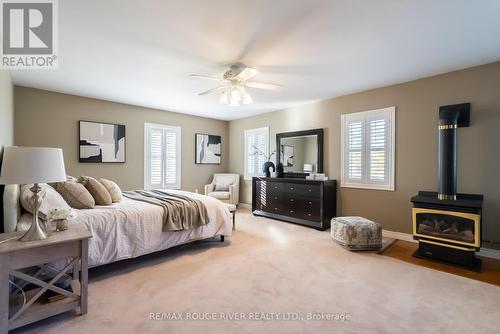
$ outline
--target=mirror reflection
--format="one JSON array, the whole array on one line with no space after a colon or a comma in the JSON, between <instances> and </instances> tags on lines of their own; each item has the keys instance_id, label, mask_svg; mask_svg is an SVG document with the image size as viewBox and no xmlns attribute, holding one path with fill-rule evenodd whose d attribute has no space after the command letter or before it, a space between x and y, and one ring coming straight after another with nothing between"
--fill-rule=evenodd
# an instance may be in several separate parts
<instances>
[{"instance_id":1,"label":"mirror reflection","mask_svg":"<svg viewBox=\"0 0 500 334\"><path fill-rule=\"evenodd\" d=\"M308 135L310 136L287 137L280 139L280 160L283 164L284 170L285 172L306 173L316 173L318 164L318 140L317 135Z\"/></svg>"}]
</instances>

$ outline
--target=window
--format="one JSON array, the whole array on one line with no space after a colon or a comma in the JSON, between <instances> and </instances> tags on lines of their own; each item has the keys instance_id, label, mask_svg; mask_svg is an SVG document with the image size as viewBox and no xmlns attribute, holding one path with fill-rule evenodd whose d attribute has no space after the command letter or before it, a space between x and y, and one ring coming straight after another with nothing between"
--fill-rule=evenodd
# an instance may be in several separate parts
<instances>
[{"instance_id":1,"label":"window","mask_svg":"<svg viewBox=\"0 0 500 334\"><path fill-rule=\"evenodd\" d=\"M144 185L145 189L163 189L168 188L175 189L179 189L181 185L181 154L180 150L181 146L181 128L172 126L145 123L144 160Z\"/></svg>"},{"instance_id":2,"label":"window","mask_svg":"<svg viewBox=\"0 0 500 334\"><path fill-rule=\"evenodd\" d=\"M342 158L341 187L348 187L387 190L394 191L394 167L395 161L394 157L395 151L394 145L395 133L395 107L388 108L342 115L341 120Z\"/></svg>"},{"instance_id":3,"label":"window","mask_svg":"<svg viewBox=\"0 0 500 334\"><path fill-rule=\"evenodd\" d=\"M245 130L244 135L244 145L245 169L244 180L251 180L252 177L262 175L262 169L263 165L267 160L266 156L269 154L269 128L267 127ZM262 154L256 153L258 152L262 152Z\"/></svg>"}]
</instances>

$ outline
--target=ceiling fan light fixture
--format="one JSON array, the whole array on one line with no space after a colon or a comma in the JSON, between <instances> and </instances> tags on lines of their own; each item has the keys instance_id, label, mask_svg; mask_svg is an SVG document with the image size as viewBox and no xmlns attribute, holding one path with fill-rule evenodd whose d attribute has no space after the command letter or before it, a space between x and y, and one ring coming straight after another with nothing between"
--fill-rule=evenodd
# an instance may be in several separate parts
<instances>
[{"instance_id":1,"label":"ceiling fan light fixture","mask_svg":"<svg viewBox=\"0 0 500 334\"><path fill-rule=\"evenodd\" d=\"M245 104L252 104L254 102L252 98L249 93L245 93L243 99L242 103Z\"/></svg>"},{"instance_id":2,"label":"ceiling fan light fixture","mask_svg":"<svg viewBox=\"0 0 500 334\"><path fill-rule=\"evenodd\" d=\"M225 89L221 94L219 98L219 102L227 105L228 103L229 105L229 99L228 94Z\"/></svg>"},{"instance_id":3,"label":"ceiling fan light fixture","mask_svg":"<svg viewBox=\"0 0 500 334\"><path fill-rule=\"evenodd\" d=\"M230 105L232 107L236 107L240 106L240 105L239 101L235 100L232 99Z\"/></svg>"}]
</instances>

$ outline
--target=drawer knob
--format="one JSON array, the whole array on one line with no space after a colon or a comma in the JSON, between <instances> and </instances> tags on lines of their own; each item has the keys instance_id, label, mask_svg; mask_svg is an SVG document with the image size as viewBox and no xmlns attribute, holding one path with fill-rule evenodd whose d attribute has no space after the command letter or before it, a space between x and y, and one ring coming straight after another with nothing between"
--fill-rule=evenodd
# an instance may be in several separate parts
<instances>
[{"instance_id":1,"label":"drawer knob","mask_svg":"<svg viewBox=\"0 0 500 334\"><path fill-rule=\"evenodd\" d=\"M274 186L274 189L278 189L278 187L276 186Z\"/></svg>"},{"instance_id":2,"label":"drawer knob","mask_svg":"<svg viewBox=\"0 0 500 334\"><path fill-rule=\"evenodd\" d=\"M312 204L311 200L310 202L309 200L308 204Z\"/></svg>"},{"instance_id":3,"label":"drawer knob","mask_svg":"<svg viewBox=\"0 0 500 334\"><path fill-rule=\"evenodd\" d=\"M277 195L276 197L275 195L274 199L278 199Z\"/></svg>"},{"instance_id":4,"label":"drawer knob","mask_svg":"<svg viewBox=\"0 0 500 334\"><path fill-rule=\"evenodd\" d=\"M276 206L274 209L277 210Z\"/></svg>"},{"instance_id":5,"label":"drawer knob","mask_svg":"<svg viewBox=\"0 0 500 334\"><path fill-rule=\"evenodd\" d=\"M290 187L290 190L294 190L294 187Z\"/></svg>"},{"instance_id":6,"label":"drawer knob","mask_svg":"<svg viewBox=\"0 0 500 334\"><path fill-rule=\"evenodd\" d=\"M290 213L294 213L294 211L292 210L290 210Z\"/></svg>"},{"instance_id":7,"label":"drawer knob","mask_svg":"<svg viewBox=\"0 0 500 334\"><path fill-rule=\"evenodd\" d=\"M313 215L310 213L307 214L309 217Z\"/></svg>"},{"instance_id":8,"label":"drawer knob","mask_svg":"<svg viewBox=\"0 0 500 334\"><path fill-rule=\"evenodd\" d=\"M309 192L313 191L311 190L313 189L308 189Z\"/></svg>"},{"instance_id":9,"label":"drawer knob","mask_svg":"<svg viewBox=\"0 0 500 334\"><path fill-rule=\"evenodd\" d=\"M293 198L289 200L292 202L295 200Z\"/></svg>"}]
</instances>

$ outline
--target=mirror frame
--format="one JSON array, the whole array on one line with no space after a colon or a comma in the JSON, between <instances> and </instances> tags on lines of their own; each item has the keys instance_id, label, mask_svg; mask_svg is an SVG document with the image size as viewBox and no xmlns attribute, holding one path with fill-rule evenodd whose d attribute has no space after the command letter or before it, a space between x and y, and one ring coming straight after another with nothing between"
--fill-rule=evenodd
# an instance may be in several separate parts
<instances>
[{"instance_id":1,"label":"mirror frame","mask_svg":"<svg viewBox=\"0 0 500 334\"><path fill-rule=\"evenodd\" d=\"M299 131L280 133L276 133L276 166L281 162L281 149L280 143L282 138L297 137L306 136L310 136L317 135L317 169L316 173L323 173L323 142L324 132L322 128L318 128L320 129L315 129ZM286 177L305 177L311 173L287 172L285 170L284 175Z\"/></svg>"}]
</instances>

